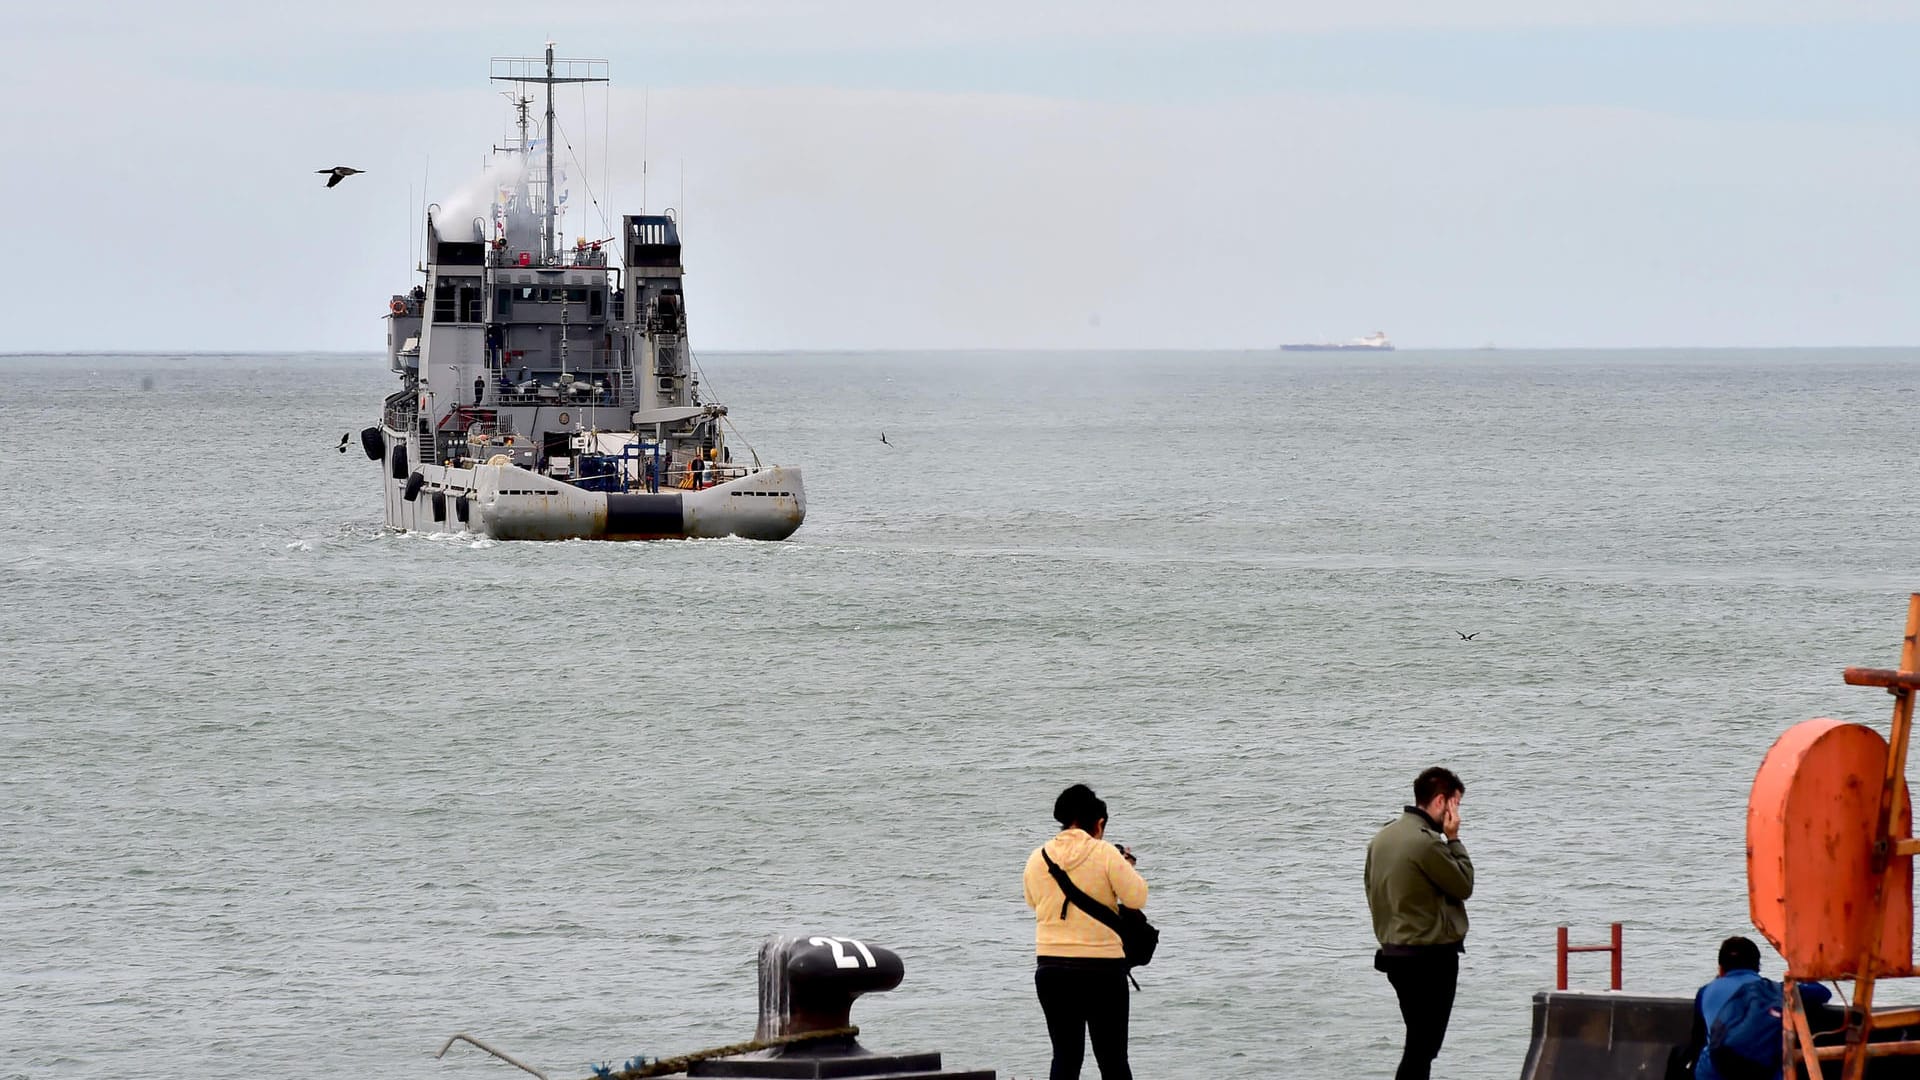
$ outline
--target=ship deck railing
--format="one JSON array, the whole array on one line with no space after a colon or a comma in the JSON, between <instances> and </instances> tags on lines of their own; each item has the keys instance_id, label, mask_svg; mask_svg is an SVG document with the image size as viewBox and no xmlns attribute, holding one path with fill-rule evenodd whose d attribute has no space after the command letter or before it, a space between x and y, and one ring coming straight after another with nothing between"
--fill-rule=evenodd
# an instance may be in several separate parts
<instances>
[{"instance_id":1,"label":"ship deck railing","mask_svg":"<svg viewBox=\"0 0 1920 1080\"><path fill-rule=\"evenodd\" d=\"M607 348L591 348L580 341L581 335L575 334L575 343L568 350L565 357L565 370L578 376L621 370L623 355L620 350ZM533 369L531 364L501 354L496 347L487 360L487 366L496 379L504 372L509 376L523 367ZM561 358L556 355L545 358L541 373L552 373Z\"/></svg>"},{"instance_id":2,"label":"ship deck railing","mask_svg":"<svg viewBox=\"0 0 1920 1080\"><path fill-rule=\"evenodd\" d=\"M401 431L409 431L413 429L418 416L417 389L413 384L388 397L383 410L383 421L390 430Z\"/></svg>"},{"instance_id":3,"label":"ship deck railing","mask_svg":"<svg viewBox=\"0 0 1920 1080\"><path fill-rule=\"evenodd\" d=\"M588 393L551 393L508 391L495 391L485 399L483 407L541 406L547 407L594 408L616 408L630 411L637 407L630 398L625 398L610 385L606 390Z\"/></svg>"},{"instance_id":4,"label":"ship deck railing","mask_svg":"<svg viewBox=\"0 0 1920 1080\"><path fill-rule=\"evenodd\" d=\"M668 469L658 482L658 491L671 493L707 489L750 476L767 468L742 465L722 464L697 471L690 466L679 466ZM628 480L628 490L632 492L646 492L645 470L643 466L638 480Z\"/></svg>"},{"instance_id":5,"label":"ship deck railing","mask_svg":"<svg viewBox=\"0 0 1920 1080\"><path fill-rule=\"evenodd\" d=\"M687 466L678 466L665 470L658 483L658 491L671 493L693 490L704 490L763 471L769 467L733 466L724 465L704 470L695 470ZM646 492L646 470L642 467L637 476L624 476L621 472L599 473L577 476L549 470L540 474L575 487L586 481L623 479L626 492ZM481 455L469 454L450 460L450 464L463 468L472 468L486 463L491 454Z\"/></svg>"},{"instance_id":6,"label":"ship deck railing","mask_svg":"<svg viewBox=\"0 0 1920 1080\"><path fill-rule=\"evenodd\" d=\"M542 260L536 252L526 252L528 259L524 264L520 261L522 250L505 247L493 247L488 254L488 267L502 269L608 269L607 250L604 246L597 250L590 248L564 249Z\"/></svg>"},{"instance_id":7,"label":"ship deck railing","mask_svg":"<svg viewBox=\"0 0 1920 1080\"><path fill-rule=\"evenodd\" d=\"M635 408L637 403L633 374L619 351L606 349L583 349L568 352L567 364L572 386L599 384L592 389L570 391L561 387L555 374L545 368L539 376L514 377L517 371L529 370L526 365L491 357L487 367L487 389L482 403L503 406L558 406Z\"/></svg>"}]
</instances>

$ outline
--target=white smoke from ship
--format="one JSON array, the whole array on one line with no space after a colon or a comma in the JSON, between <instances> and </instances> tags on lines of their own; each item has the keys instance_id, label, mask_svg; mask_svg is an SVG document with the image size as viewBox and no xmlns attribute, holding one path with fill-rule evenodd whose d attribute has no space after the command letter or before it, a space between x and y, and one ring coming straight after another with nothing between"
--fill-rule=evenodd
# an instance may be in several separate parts
<instances>
[{"instance_id":1,"label":"white smoke from ship","mask_svg":"<svg viewBox=\"0 0 1920 1080\"><path fill-rule=\"evenodd\" d=\"M525 164L519 155L513 155L496 167L490 168L459 186L454 192L441 201L433 215L433 224L443 239L461 241L490 239L494 233L497 209L502 205L502 192L511 193L518 189L525 172ZM470 236L471 223L477 220L482 223L482 236Z\"/></svg>"}]
</instances>

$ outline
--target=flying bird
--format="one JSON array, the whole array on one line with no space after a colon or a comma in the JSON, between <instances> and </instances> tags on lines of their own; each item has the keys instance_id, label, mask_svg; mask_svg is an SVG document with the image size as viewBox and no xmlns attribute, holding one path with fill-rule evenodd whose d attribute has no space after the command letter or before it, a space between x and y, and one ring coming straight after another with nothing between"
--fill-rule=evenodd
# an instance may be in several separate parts
<instances>
[{"instance_id":1,"label":"flying bird","mask_svg":"<svg viewBox=\"0 0 1920 1080\"><path fill-rule=\"evenodd\" d=\"M1475 632L1471 634L1461 632L1456 630L1456 634L1463 640L1472 640L1476 638L1479 632Z\"/></svg>"},{"instance_id":2,"label":"flying bird","mask_svg":"<svg viewBox=\"0 0 1920 1080\"><path fill-rule=\"evenodd\" d=\"M883 430L880 434L880 441L884 444L893 447Z\"/></svg>"},{"instance_id":3,"label":"flying bird","mask_svg":"<svg viewBox=\"0 0 1920 1080\"><path fill-rule=\"evenodd\" d=\"M343 454L347 452L347 448L351 432L342 435L340 442L336 448L338 452Z\"/></svg>"},{"instance_id":4,"label":"flying bird","mask_svg":"<svg viewBox=\"0 0 1920 1080\"><path fill-rule=\"evenodd\" d=\"M337 185L348 176L362 173L364 170L343 166L336 166L329 169L316 170L317 173L330 175L326 187L331 188Z\"/></svg>"}]
</instances>

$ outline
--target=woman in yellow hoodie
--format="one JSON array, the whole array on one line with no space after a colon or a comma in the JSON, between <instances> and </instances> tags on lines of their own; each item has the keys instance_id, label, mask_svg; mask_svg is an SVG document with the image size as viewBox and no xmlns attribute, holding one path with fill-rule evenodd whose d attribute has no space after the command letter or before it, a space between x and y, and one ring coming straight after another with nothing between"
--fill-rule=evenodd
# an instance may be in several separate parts
<instances>
[{"instance_id":1,"label":"woman in yellow hoodie","mask_svg":"<svg viewBox=\"0 0 1920 1080\"><path fill-rule=\"evenodd\" d=\"M1086 785L1076 784L1060 793L1053 812L1064 830L1030 855L1024 871L1025 899L1036 915L1036 989L1046 1020L1053 1051L1050 1080L1078 1080L1089 1035L1102 1080L1132 1080L1125 1049L1128 1015L1128 968L1119 934L1068 902L1041 853L1045 852L1087 896L1110 907L1144 908L1149 887L1134 867L1133 854L1103 839L1107 818L1106 804Z\"/></svg>"}]
</instances>

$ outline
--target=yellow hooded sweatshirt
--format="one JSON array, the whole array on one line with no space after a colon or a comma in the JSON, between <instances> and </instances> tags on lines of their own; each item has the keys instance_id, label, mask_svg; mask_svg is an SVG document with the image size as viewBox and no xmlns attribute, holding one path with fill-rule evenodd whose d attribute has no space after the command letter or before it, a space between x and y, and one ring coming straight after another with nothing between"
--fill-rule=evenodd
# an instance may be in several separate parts
<instances>
[{"instance_id":1,"label":"yellow hooded sweatshirt","mask_svg":"<svg viewBox=\"0 0 1920 1080\"><path fill-rule=\"evenodd\" d=\"M1148 884L1112 843L1095 839L1082 829L1068 828L1031 854L1024 870L1025 901L1036 911L1036 955L1069 957L1124 958L1124 951L1117 933L1067 901L1040 854L1044 850L1089 897L1112 908L1120 904L1136 909L1145 908Z\"/></svg>"}]
</instances>

